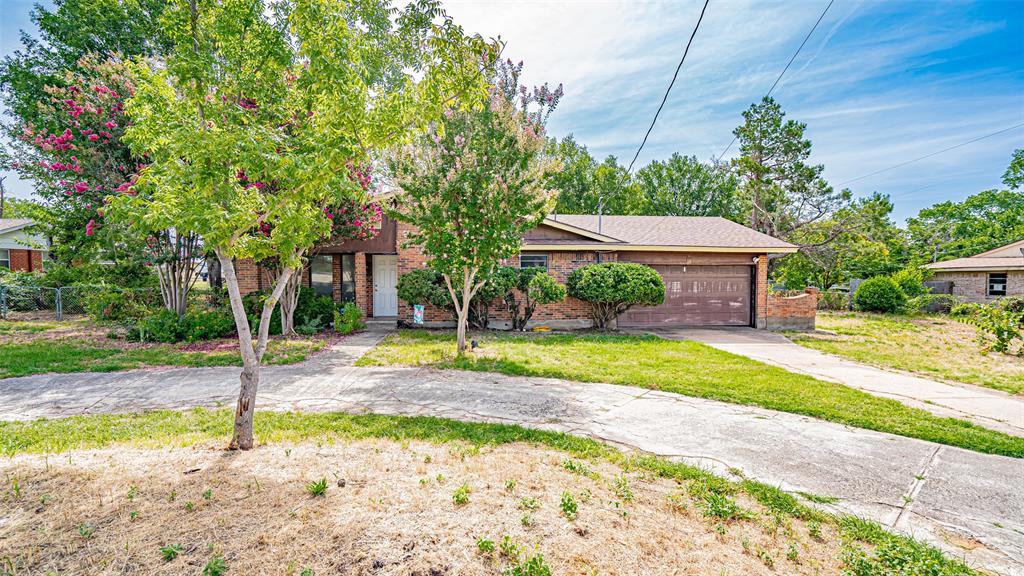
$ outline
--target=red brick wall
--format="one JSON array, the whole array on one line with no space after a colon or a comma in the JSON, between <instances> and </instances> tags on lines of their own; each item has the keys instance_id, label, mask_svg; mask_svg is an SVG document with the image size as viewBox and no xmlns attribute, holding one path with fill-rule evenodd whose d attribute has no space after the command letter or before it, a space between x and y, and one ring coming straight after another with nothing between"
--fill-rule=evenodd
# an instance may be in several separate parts
<instances>
[{"instance_id":1,"label":"red brick wall","mask_svg":"<svg viewBox=\"0 0 1024 576\"><path fill-rule=\"evenodd\" d=\"M786 296L779 294L770 294L767 301L766 329L775 330L814 330L817 308L818 290L814 288L807 288L803 294L792 296Z\"/></svg>"}]
</instances>

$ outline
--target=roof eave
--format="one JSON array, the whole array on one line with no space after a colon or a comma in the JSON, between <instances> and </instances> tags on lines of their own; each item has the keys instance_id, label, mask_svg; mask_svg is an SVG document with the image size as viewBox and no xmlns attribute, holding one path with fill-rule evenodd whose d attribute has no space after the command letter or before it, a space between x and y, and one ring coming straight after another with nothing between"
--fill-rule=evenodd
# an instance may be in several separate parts
<instances>
[{"instance_id":1,"label":"roof eave","mask_svg":"<svg viewBox=\"0 0 1024 576\"><path fill-rule=\"evenodd\" d=\"M584 228L553 219L550 217L545 217L541 224L562 230L570 232L602 242L622 242L621 240Z\"/></svg>"},{"instance_id":2,"label":"roof eave","mask_svg":"<svg viewBox=\"0 0 1024 576\"><path fill-rule=\"evenodd\" d=\"M521 250L527 251L610 250L633 251L672 252L707 252L730 253L759 253L788 254L797 252L798 248L794 246L680 246L654 245L644 245L616 242L607 244L560 244L526 243L522 245Z\"/></svg>"}]
</instances>

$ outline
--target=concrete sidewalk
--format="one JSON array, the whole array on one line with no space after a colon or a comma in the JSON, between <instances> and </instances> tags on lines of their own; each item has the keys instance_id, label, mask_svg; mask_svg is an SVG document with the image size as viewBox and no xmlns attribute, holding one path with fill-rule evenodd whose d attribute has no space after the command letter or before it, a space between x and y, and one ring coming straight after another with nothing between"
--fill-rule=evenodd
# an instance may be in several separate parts
<instances>
[{"instance_id":1,"label":"concrete sidewalk","mask_svg":"<svg viewBox=\"0 0 1024 576\"><path fill-rule=\"evenodd\" d=\"M891 398L908 405L926 410L938 415L965 419L992 429L1019 436L1024 436L1024 398L987 388L965 384L954 384L939 382L905 373L879 369L798 345L781 334L745 328L680 328L649 331L665 338L698 341L719 349L828 381L835 382L879 396Z\"/></svg>"},{"instance_id":2,"label":"concrete sidewalk","mask_svg":"<svg viewBox=\"0 0 1024 576\"><path fill-rule=\"evenodd\" d=\"M350 363L377 341L382 334L365 333L342 340L333 350L302 364L264 368L257 409L322 411L331 410L448 417L462 420L511 423L590 436L627 448L706 466L726 475L730 467L791 492L801 491L840 498L834 508L873 519L887 526L930 541L972 564L1007 574L1024 574L1024 460L983 454L783 413L632 387L480 373L409 368L357 368ZM52 375L0 380L0 418L10 420L161 408L182 409L193 406L233 406L238 390L238 367ZM968 550L953 542L971 542Z\"/></svg>"}]
</instances>

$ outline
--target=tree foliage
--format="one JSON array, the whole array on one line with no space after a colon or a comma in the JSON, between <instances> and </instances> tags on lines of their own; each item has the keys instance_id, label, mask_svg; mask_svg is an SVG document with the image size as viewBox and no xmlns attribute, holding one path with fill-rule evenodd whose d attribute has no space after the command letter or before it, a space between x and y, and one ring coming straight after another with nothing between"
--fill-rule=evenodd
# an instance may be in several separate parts
<instances>
[{"instance_id":1,"label":"tree foliage","mask_svg":"<svg viewBox=\"0 0 1024 576\"><path fill-rule=\"evenodd\" d=\"M548 153L561 159L562 169L548 176L548 185L558 192L555 212L567 214L596 214L600 210L606 214L643 214L645 201L640 188L630 177L614 156L610 155L599 163L586 148L569 135L558 141L552 138L548 145Z\"/></svg>"},{"instance_id":2,"label":"tree foliage","mask_svg":"<svg viewBox=\"0 0 1024 576\"><path fill-rule=\"evenodd\" d=\"M546 85L530 91L518 82L522 66L506 61L496 67L494 84L489 95L469 111L447 110L434 129L390 158L389 169L403 193L395 217L415 226L408 242L421 246L430 267L441 273L458 316L457 352L463 354L471 301L499 261L517 254L524 233L538 224L551 208L553 193L546 187L546 177L558 168L558 162L545 153L544 124L563 93L560 86L553 91Z\"/></svg>"},{"instance_id":3,"label":"tree foliage","mask_svg":"<svg viewBox=\"0 0 1024 576\"><path fill-rule=\"evenodd\" d=\"M1008 190L987 190L971 196L961 202L945 201L921 210L918 215L907 220L907 227L914 258L920 262L931 262L969 256L1007 244L1015 240L1024 238L1024 191Z\"/></svg>"},{"instance_id":4,"label":"tree foliage","mask_svg":"<svg viewBox=\"0 0 1024 576\"><path fill-rule=\"evenodd\" d=\"M804 136L806 125L797 121L785 119L785 113L775 100L767 96L759 103L753 104L743 115L745 123L733 131L740 143L740 156L733 161L733 167L740 180L740 198L749 212L748 225L752 228L778 238L789 240L797 230L814 223L827 219L848 203L851 196L849 191L835 191L822 176L824 166L807 163L811 153L811 141Z\"/></svg>"},{"instance_id":5,"label":"tree foliage","mask_svg":"<svg viewBox=\"0 0 1024 576\"><path fill-rule=\"evenodd\" d=\"M567 279L567 290L569 295L591 304L593 321L596 328L603 330L608 328L610 323L633 306L656 306L664 301L665 287L661 276L652 268L646 265L631 263L610 262L598 264L590 264L574 270Z\"/></svg>"},{"instance_id":6,"label":"tree foliage","mask_svg":"<svg viewBox=\"0 0 1024 576\"><path fill-rule=\"evenodd\" d=\"M151 229L171 226L201 235L220 261L238 333L243 366L232 446L251 449L253 409L272 311L306 251L332 231L331 207L352 198L364 200L365 189L354 168L369 165L375 153L409 138L461 98L484 91L485 83L477 68L492 48L478 37L469 38L430 0L398 9L384 1L297 0L268 9L253 0L176 0L160 21L174 44L164 63L140 62L133 67L136 92L126 107L133 122L124 135L135 152L150 159L134 188L138 194L117 196L112 207L116 216ZM283 268L270 295L265 299L254 340L234 272L234 259L276 260Z\"/></svg>"},{"instance_id":7,"label":"tree foliage","mask_svg":"<svg viewBox=\"0 0 1024 576\"><path fill-rule=\"evenodd\" d=\"M685 156L675 153L667 161L654 161L637 171L636 179L645 200L642 213L650 215L683 216L717 216L740 222L743 216L738 195L738 180L725 166L701 162L694 156Z\"/></svg>"}]
</instances>

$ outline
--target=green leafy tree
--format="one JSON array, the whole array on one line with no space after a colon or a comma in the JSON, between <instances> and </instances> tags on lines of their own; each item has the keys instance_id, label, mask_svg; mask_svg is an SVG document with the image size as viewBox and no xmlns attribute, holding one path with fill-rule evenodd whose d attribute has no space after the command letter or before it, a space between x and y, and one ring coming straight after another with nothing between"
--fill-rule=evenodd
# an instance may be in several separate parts
<instances>
[{"instance_id":1,"label":"green leafy tree","mask_svg":"<svg viewBox=\"0 0 1024 576\"><path fill-rule=\"evenodd\" d=\"M802 246L800 251L783 259L773 271L774 277L791 289L802 289L810 284L824 290L854 278L863 278L889 274L899 269L906 257L904 235L891 219L892 203L886 196L875 194L855 201L850 206L839 209L830 219L812 223L795 232L792 239Z\"/></svg>"},{"instance_id":2,"label":"green leafy tree","mask_svg":"<svg viewBox=\"0 0 1024 576\"><path fill-rule=\"evenodd\" d=\"M749 213L748 225L754 229L785 240L795 239L794 233L805 226L828 219L839 209L847 205L851 196L848 190L837 192L822 178L823 166L807 164L811 151L811 141L804 136L806 125L797 121L785 119L785 113L775 100L767 96L759 103L753 104L743 115L745 123L733 131L740 143L740 156L731 163L740 181L739 192L741 200Z\"/></svg>"},{"instance_id":3,"label":"green leafy tree","mask_svg":"<svg viewBox=\"0 0 1024 576\"><path fill-rule=\"evenodd\" d=\"M255 400L272 312L304 253L331 233L330 207L366 193L355 167L368 165L373 154L409 138L441 113L442 108L483 92L486 84L479 71L480 61L494 50L479 37L468 38L434 2L421 1L399 10L384 1L297 0L268 9L261 3L248 0L177 0L161 20L175 43L164 63L139 62L133 69L136 91L126 108L133 122L124 135L134 152L150 159L136 183L137 194L112 197L112 214L150 228L171 227L201 235L220 262L238 334L243 366L231 448L251 449ZM235 274L234 260L246 258L258 261L274 258L282 268L270 295L263 301L254 339Z\"/></svg>"},{"instance_id":4,"label":"green leafy tree","mask_svg":"<svg viewBox=\"0 0 1024 576\"><path fill-rule=\"evenodd\" d=\"M629 176L614 156L609 156L600 163L590 154L586 147L580 144L570 135L559 141L552 139L548 147L548 153L560 159L563 169L548 176L548 185L558 192L555 212L567 214L596 214L599 210L606 214L643 214L645 201L640 188Z\"/></svg>"},{"instance_id":5,"label":"green leafy tree","mask_svg":"<svg viewBox=\"0 0 1024 576\"><path fill-rule=\"evenodd\" d=\"M409 242L421 246L430 267L441 273L457 315L457 354L464 354L471 301L501 259L511 257L519 251L522 235L541 221L551 209L553 194L546 185L546 177L558 167L557 160L545 154L544 124L562 95L561 85L553 91L546 85L530 91L518 83L522 67L509 61L498 64L494 86L489 95L469 111L448 110L439 120L435 129L395 154L389 161L389 167L403 193L396 217L415 226L415 231L409 235Z\"/></svg>"},{"instance_id":6,"label":"green leafy tree","mask_svg":"<svg viewBox=\"0 0 1024 576\"><path fill-rule=\"evenodd\" d=\"M31 20L38 29L37 37L24 32L21 36L22 48L4 57L0 64L0 89L4 103L21 125L30 124L38 130L57 130L47 112L39 108L39 103L48 101L48 87L67 87L66 74L82 72L78 62L89 54L95 61L105 61L117 55L127 58L158 56L166 53L172 41L160 19L169 2L165 0L57 0L45 4L36 4L31 13Z\"/></svg>"},{"instance_id":7,"label":"green leafy tree","mask_svg":"<svg viewBox=\"0 0 1024 576\"><path fill-rule=\"evenodd\" d=\"M653 161L638 171L636 177L645 200L644 214L653 215L680 216L717 216L740 222L743 217L738 196L738 180L723 166L700 162L695 156L683 156L677 153L665 161Z\"/></svg>"},{"instance_id":8,"label":"green leafy tree","mask_svg":"<svg viewBox=\"0 0 1024 576\"><path fill-rule=\"evenodd\" d=\"M906 220L913 258L919 262L933 262L972 255L1004 245L1019 239L1024 239L1024 191L1008 190L989 190L970 196L961 202L945 201L921 210L916 216Z\"/></svg>"},{"instance_id":9,"label":"green leafy tree","mask_svg":"<svg viewBox=\"0 0 1024 576\"><path fill-rule=\"evenodd\" d=\"M567 290L569 295L591 304L594 326L601 330L607 329L612 321L634 306L656 306L664 301L665 287L661 276L652 268L643 264L612 262L597 264L590 264L574 270L567 279Z\"/></svg>"},{"instance_id":10,"label":"green leafy tree","mask_svg":"<svg viewBox=\"0 0 1024 576\"><path fill-rule=\"evenodd\" d=\"M1002 178L1004 185L1013 190L1018 190L1024 187L1024 148L1014 150L1014 152L1009 165Z\"/></svg>"}]
</instances>

